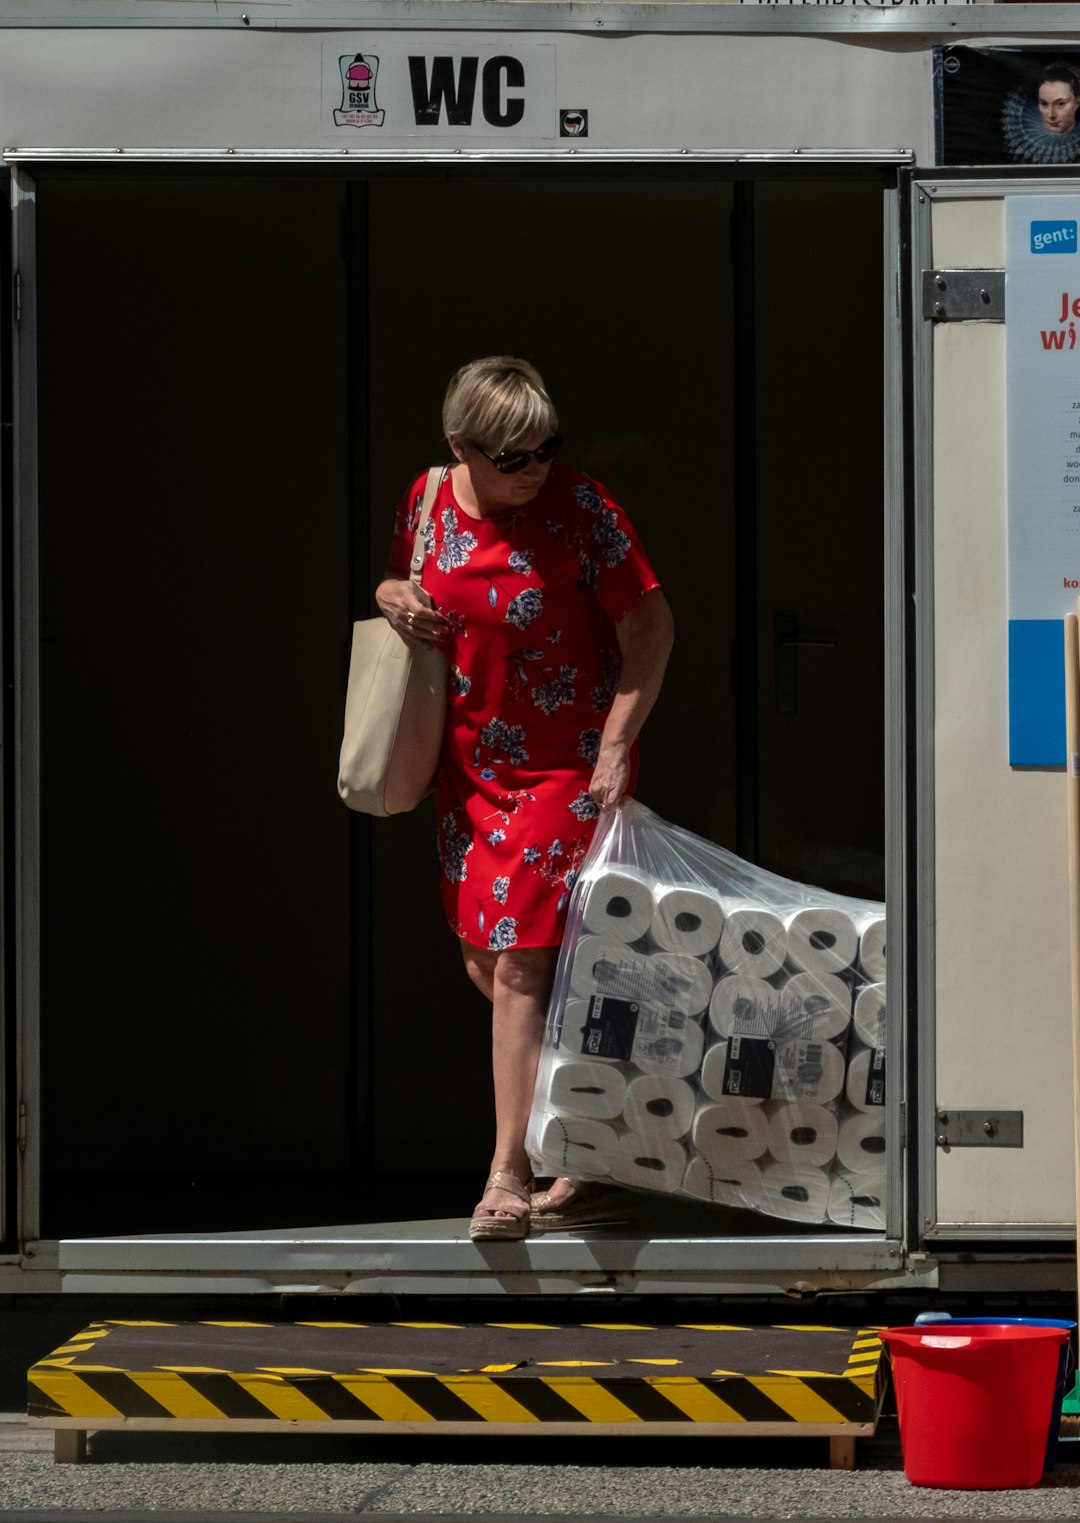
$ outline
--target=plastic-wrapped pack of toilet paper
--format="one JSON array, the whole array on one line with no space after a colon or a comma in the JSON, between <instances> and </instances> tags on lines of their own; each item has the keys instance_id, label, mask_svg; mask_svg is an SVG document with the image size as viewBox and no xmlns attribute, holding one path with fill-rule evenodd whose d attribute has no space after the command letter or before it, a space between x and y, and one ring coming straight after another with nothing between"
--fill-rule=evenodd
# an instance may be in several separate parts
<instances>
[{"instance_id":1,"label":"plastic-wrapped pack of toilet paper","mask_svg":"<svg viewBox=\"0 0 1080 1523\"><path fill-rule=\"evenodd\" d=\"M559 1112L582 1118L610 1120L621 1115L626 1102L628 1086L626 1078L618 1066L600 1061L561 1061L554 1069L549 1093L551 1103Z\"/></svg>"},{"instance_id":2,"label":"plastic-wrapped pack of toilet paper","mask_svg":"<svg viewBox=\"0 0 1080 1523\"><path fill-rule=\"evenodd\" d=\"M868 1047L884 1048L886 1044L886 998L884 981L865 985L859 990L854 1003L852 1035Z\"/></svg>"},{"instance_id":3,"label":"plastic-wrapped pack of toilet paper","mask_svg":"<svg viewBox=\"0 0 1080 1523\"><path fill-rule=\"evenodd\" d=\"M662 820L634 800L603 816L572 894L548 1017L527 1143L538 1176L565 1175L840 1230L885 1231L887 1033L884 907L772 875Z\"/></svg>"},{"instance_id":4,"label":"plastic-wrapped pack of toilet paper","mask_svg":"<svg viewBox=\"0 0 1080 1523\"><path fill-rule=\"evenodd\" d=\"M730 1099L702 1106L693 1117L691 1136L694 1150L717 1172L734 1170L743 1162L760 1158L769 1148L769 1117L765 1107L754 1101Z\"/></svg>"},{"instance_id":5,"label":"plastic-wrapped pack of toilet paper","mask_svg":"<svg viewBox=\"0 0 1080 1523\"><path fill-rule=\"evenodd\" d=\"M603 867L589 876L582 911L583 921L588 931L625 944L639 940L651 927L656 909L652 884L647 875L628 867L612 865Z\"/></svg>"},{"instance_id":6,"label":"plastic-wrapped pack of toilet paper","mask_svg":"<svg viewBox=\"0 0 1080 1523\"><path fill-rule=\"evenodd\" d=\"M852 991L842 978L835 975L801 972L790 977L779 975L769 980L741 973L723 974L712 989L709 1004L709 1021L716 1033L723 1038L735 1036L768 1037L787 1039L801 1037L810 1040L826 1041L846 1036L852 1016Z\"/></svg>"},{"instance_id":7,"label":"plastic-wrapped pack of toilet paper","mask_svg":"<svg viewBox=\"0 0 1080 1523\"><path fill-rule=\"evenodd\" d=\"M835 1100L842 1090L845 1079L844 1053L833 1042L736 1036L714 1044L702 1066L702 1088L714 1100L732 1096L756 1099L798 1100L824 1104Z\"/></svg>"},{"instance_id":8,"label":"plastic-wrapped pack of toilet paper","mask_svg":"<svg viewBox=\"0 0 1080 1523\"><path fill-rule=\"evenodd\" d=\"M673 885L658 887L654 895L655 908L651 928L652 938L662 950L701 958L717 948L724 922L724 912L718 895L699 887Z\"/></svg>"},{"instance_id":9,"label":"plastic-wrapped pack of toilet paper","mask_svg":"<svg viewBox=\"0 0 1080 1523\"><path fill-rule=\"evenodd\" d=\"M884 915L871 913L862 916L858 922L859 940L858 962L867 980L884 983L886 976L886 923Z\"/></svg>"},{"instance_id":10,"label":"plastic-wrapped pack of toilet paper","mask_svg":"<svg viewBox=\"0 0 1080 1523\"><path fill-rule=\"evenodd\" d=\"M880 1231L885 1230L885 1171L852 1172L843 1170L834 1174L830 1188L828 1207L828 1219L838 1225Z\"/></svg>"},{"instance_id":11,"label":"plastic-wrapped pack of toilet paper","mask_svg":"<svg viewBox=\"0 0 1080 1523\"><path fill-rule=\"evenodd\" d=\"M626 1087L622 1116L631 1131L667 1136L674 1139L684 1137L693 1123L696 1098L694 1088L683 1079L641 1074Z\"/></svg>"},{"instance_id":12,"label":"plastic-wrapped pack of toilet paper","mask_svg":"<svg viewBox=\"0 0 1080 1523\"><path fill-rule=\"evenodd\" d=\"M848 1103L856 1110L874 1112L886 1104L886 1049L882 1047L867 1047L853 1043L848 1060L845 1092Z\"/></svg>"}]
</instances>

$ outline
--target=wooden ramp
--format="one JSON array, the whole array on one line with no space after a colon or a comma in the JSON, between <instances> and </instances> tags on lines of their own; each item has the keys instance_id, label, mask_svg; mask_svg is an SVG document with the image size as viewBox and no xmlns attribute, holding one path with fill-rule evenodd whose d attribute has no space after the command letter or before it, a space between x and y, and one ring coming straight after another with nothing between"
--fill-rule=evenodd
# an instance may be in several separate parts
<instances>
[{"instance_id":1,"label":"wooden ramp","mask_svg":"<svg viewBox=\"0 0 1080 1523\"><path fill-rule=\"evenodd\" d=\"M298 1322L294 1323L106 1321L92 1324L29 1370L29 1424L55 1430L57 1461L83 1460L87 1433L99 1430L284 1432L577 1434L829 1437L831 1464L852 1467L855 1438L874 1433L882 1396L881 1345L875 1328L690 1324L663 1327L625 1323L553 1325L537 1321L477 1324Z\"/></svg>"}]
</instances>

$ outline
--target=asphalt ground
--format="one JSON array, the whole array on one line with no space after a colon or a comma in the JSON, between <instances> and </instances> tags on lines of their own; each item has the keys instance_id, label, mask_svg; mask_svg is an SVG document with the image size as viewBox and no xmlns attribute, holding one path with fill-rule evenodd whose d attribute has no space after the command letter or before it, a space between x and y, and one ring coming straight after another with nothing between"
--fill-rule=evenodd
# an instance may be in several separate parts
<instances>
[{"instance_id":1,"label":"asphalt ground","mask_svg":"<svg viewBox=\"0 0 1080 1523\"><path fill-rule=\"evenodd\" d=\"M1073 1520L1080 1516L1080 1444L1035 1488L1012 1491L950 1491L915 1487L906 1480L895 1419L884 1417L874 1438L858 1440L855 1471L829 1470L827 1442L814 1439L605 1438L519 1440L514 1438L388 1435L372 1439L350 1435L218 1435L103 1432L91 1437L85 1464L55 1465L50 1432L28 1429L20 1413L0 1419L0 1523L132 1523L143 1517L158 1523L210 1523L243 1517L244 1523L286 1519L291 1523L338 1523L357 1516L409 1518L410 1523L439 1523L465 1515L522 1522L545 1517L587 1517L594 1523L687 1517L721 1520L764 1519L948 1519Z\"/></svg>"}]
</instances>

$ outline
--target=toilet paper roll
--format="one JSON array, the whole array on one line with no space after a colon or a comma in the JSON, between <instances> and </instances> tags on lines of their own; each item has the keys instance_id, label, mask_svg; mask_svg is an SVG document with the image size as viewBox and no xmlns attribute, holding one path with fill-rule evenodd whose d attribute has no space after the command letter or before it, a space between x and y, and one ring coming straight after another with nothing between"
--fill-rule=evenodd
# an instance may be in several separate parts
<instances>
[{"instance_id":1,"label":"toilet paper roll","mask_svg":"<svg viewBox=\"0 0 1080 1523\"><path fill-rule=\"evenodd\" d=\"M733 1099L729 1099L703 1106L692 1119L691 1140L698 1153L718 1172L736 1170L744 1161L759 1158L767 1149L769 1144L769 1119L762 1104Z\"/></svg>"},{"instance_id":2,"label":"toilet paper roll","mask_svg":"<svg viewBox=\"0 0 1080 1523\"><path fill-rule=\"evenodd\" d=\"M765 978L776 972L783 966L787 943L787 936L783 921L779 915L764 907L742 903L724 905L725 919L719 943L719 956L726 970L751 974Z\"/></svg>"},{"instance_id":3,"label":"toilet paper roll","mask_svg":"<svg viewBox=\"0 0 1080 1523\"><path fill-rule=\"evenodd\" d=\"M571 962L570 981L573 992L582 997L601 994L665 1005L688 1014L700 1014L707 1007L712 993L713 981L710 969L699 959L680 954L660 953L645 955L606 936L587 935L579 942Z\"/></svg>"},{"instance_id":4,"label":"toilet paper roll","mask_svg":"<svg viewBox=\"0 0 1080 1523\"><path fill-rule=\"evenodd\" d=\"M859 948L858 957L859 963L866 976L876 981L883 981L886 977L886 921L884 915L875 914L861 919L858 926L859 934Z\"/></svg>"},{"instance_id":5,"label":"toilet paper roll","mask_svg":"<svg viewBox=\"0 0 1080 1523\"><path fill-rule=\"evenodd\" d=\"M818 973L837 973L849 968L856 958L859 941L858 932L852 916L840 909L822 905L804 907L786 917L787 960L799 970Z\"/></svg>"},{"instance_id":6,"label":"toilet paper roll","mask_svg":"<svg viewBox=\"0 0 1080 1523\"><path fill-rule=\"evenodd\" d=\"M626 943L638 940L651 926L654 912L652 883L642 874L628 867L613 867L601 871L589 884L583 911L584 921L589 931Z\"/></svg>"},{"instance_id":7,"label":"toilet paper roll","mask_svg":"<svg viewBox=\"0 0 1080 1523\"><path fill-rule=\"evenodd\" d=\"M667 886L658 888L654 895L655 908L652 923L652 936L659 948L700 958L717 947L724 920L723 911L718 897L705 889L696 887Z\"/></svg>"},{"instance_id":8,"label":"toilet paper roll","mask_svg":"<svg viewBox=\"0 0 1080 1523\"><path fill-rule=\"evenodd\" d=\"M844 1053L830 1042L796 1038L777 1041L775 1045L775 1066L771 1095L774 1099L825 1104L835 1099L842 1091L845 1079Z\"/></svg>"},{"instance_id":9,"label":"toilet paper roll","mask_svg":"<svg viewBox=\"0 0 1080 1523\"><path fill-rule=\"evenodd\" d=\"M644 1073L684 1079L700 1070L704 1051L704 1032L701 1026L682 1012L642 1004L631 1059Z\"/></svg>"},{"instance_id":10,"label":"toilet paper roll","mask_svg":"<svg viewBox=\"0 0 1080 1523\"><path fill-rule=\"evenodd\" d=\"M704 1157L697 1156L690 1158L683 1181L682 1191L699 1199L734 1208L753 1209L759 1207L761 1186L761 1167L751 1159L743 1159L730 1169L715 1170Z\"/></svg>"},{"instance_id":11,"label":"toilet paper roll","mask_svg":"<svg viewBox=\"0 0 1080 1523\"><path fill-rule=\"evenodd\" d=\"M573 1177L607 1177L620 1153L619 1138L614 1128L601 1121L565 1116L551 1116L543 1124L540 1136L540 1164L545 1172Z\"/></svg>"},{"instance_id":12,"label":"toilet paper roll","mask_svg":"<svg viewBox=\"0 0 1080 1523\"><path fill-rule=\"evenodd\" d=\"M712 1044L703 1060L700 1084L705 1094L716 1101L731 1097L743 1099L801 1101L825 1104L835 1099L843 1088L845 1076L844 1054L830 1042L815 1042L803 1040L735 1036Z\"/></svg>"},{"instance_id":13,"label":"toilet paper roll","mask_svg":"<svg viewBox=\"0 0 1080 1523\"><path fill-rule=\"evenodd\" d=\"M588 998L569 997L565 1002L559 1027L557 1044L560 1057L570 1058L585 1054L591 1057L606 1059L606 1055L595 1050L590 1053L585 1045L590 1002Z\"/></svg>"},{"instance_id":14,"label":"toilet paper roll","mask_svg":"<svg viewBox=\"0 0 1080 1523\"><path fill-rule=\"evenodd\" d=\"M644 998L656 1002L665 1003L694 1016L703 1013L709 1005L713 990L713 975L708 966L698 958L686 954L659 953L645 959L644 976L646 980Z\"/></svg>"},{"instance_id":15,"label":"toilet paper roll","mask_svg":"<svg viewBox=\"0 0 1080 1523\"><path fill-rule=\"evenodd\" d=\"M630 1082L626 1089L623 1115L629 1129L646 1135L679 1138L687 1134L693 1120L695 1101L694 1090L683 1080L651 1075L642 1075Z\"/></svg>"},{"instance_id":16,"label":"toilet paper roll","mask_svg":"<svg viewBox=\"0 0 1080 1523\"><path fill-rule=\"evenodd\" d=\"M885 1188L883 1176L875 1173L855 1173L843 1172L834 1176L830 1189L827 1217L836 1224L861 1229L885 1231Z\"/></svg>"},{"instance_id":17,"label":"toilet paper roll","mask_svg":"<svg viewBox=\"0 0 1080 1523\"><path fill-rule=\"evenodd\" d=\"M770 1037L775 1035L781 1023L782 1009L779 991L763 978L744 973L729 973L720 978L713 989L709 1006L709 1021L715 1032L723 1038L739 1035Z\"/></svg>"},{"instance_id":18,"label":"toilet paper roll","mask_svg":"<svg viewBox=\"0 0 1080 1523\"><path fill-rule=\"evenodd\" d=\"M837 974L802 972L794 975L779 990L781 1018L776 1035L787 1038L802 1037L819 1041L831 1040L841 1036L847 1031L852 1015L852 994L849 986Z\"/></svg>"},{"instance_id":19,"label":"toilet paper roll","mask_svg":"<svg viewBox=\"0 0 1080 1523\"><path fill-rule=\"evenodd\" d=\"M885 1047L885 1034L886 986L882 981L864 986L856 995L853 1015L854 1033L867 1047Z\"/></svg>"},{"instance_id":20,"label":"toilet paper roll","mask_svg":"<svg viewBox=\"0 0 1080 1523\"><path fill-rule=\"evenodd\" d=\"M850 1104L858 1110L864 1112L880 1111L886 1100L886 1050L882 1047L875 1048L859 1047L849 1054L845 1093Z\"/></svg>"},{"instance_id":21,"label":"toilet paper roll","mask_svg":"<svg viewBox=\"0 0 1080 1523\"><path fill-rule=\"evenodd\" d=\"M563 1061L554 1068L549 1085L549 1104L558 1111L571 1116L605 1120L611 1120L621 1115L627 1098L627 1081L621 1070L613 1064L595 1061Z\"/></svg>"},{"instance_id":22,"label":"toilet paper roll","mask_svg":"<svg viewBox=\"0 0 1080 1523\"><path fill-rule=\"evenodd\" d=\"M775 1162L801 1168L805 1166L819 1168L831 1163L835 1155L838 1137L838 1122L836 1113L818 1104L791 1102L776 1104L768 1118L768 1149Z\"/></svg>"},{"instance_id":23,"label":"toilet paper roll","mask_svg":"<svg viewBox=\"0 0 1080 1523\"><path fill-rule=\"evenodd\" d=\"M743 974L727 974L718 981L713 991L709 1008L710 1023L719 1036L743 1035L788 1038L802 1037L825 1042L846 1032L851 1015L851 991L843 980L834 975L798 973L781 985Z\"/></svg>"},{"instance_id":24,"label":"toilet paper roll","mask_svg":"<svg viewBox=\"0 0 1080 1523\"><path fill-rule=\"evenodd\" d=\"M884 1114L880 1109L873 1112L857 1111L840 1119L836 1151L837 1160L842 1169L855 1173L866 1172L871 1169L882 1170L886 1147Z\"/></svg>"},{"instance_id":25,"label":"toilet paper roll","mask_svg":"<svg viewBox=\"0 0 1080 1523\"><path fill-rule=\"evenodd\" d=\"M686 1170L686 1150L678 1141L628 1130L620 1139L618 1151L611 1168L611 1177L621 1184L651 1191L670 1193L679 1190Z\"/></svg>"},{"instance_id":26,"label":"toilet paper roll","mask_svg":"<svg viewBox=\"0 0 1080 1523\"><path fill-rule=\"evenodd\" d=\"M583 998L597 993L619 995L627 997L640 997L645 959L621 943L606 936L586 935L578 943L571 962L570 981L573 992Z\"/></svg>"},{"instance_id":27,"label":"toilet paper roll","mask_svg":"<svg viewBox=\"0 0 1080 1523\"><path fill-rule=\"evenodd\" d=\"M724 1087L727 1070L728 1041L719 1041L710 1046L703 1058L699 1078L699 1083L703 1094L713 1101L720 1102L730 1097ZM738 1095L739 1103L746 1105L761 1106L764 1102L765 1096Z\"/></svg>"},{"instance_id":28,"label":"toilet paper roll","mask_svg":"<svg viewBox=\"0 0 1080 1523\"><path fill-rule=\"evenodd\" d=\"M830 1178L823 1169L806 1167L800 1168L780 1163L772 1163L763 1168L759 1197L760 1209L767 1214L785 1219L819 1223L826 1221L830 1194Z\"/></svg>"}]
</instances>

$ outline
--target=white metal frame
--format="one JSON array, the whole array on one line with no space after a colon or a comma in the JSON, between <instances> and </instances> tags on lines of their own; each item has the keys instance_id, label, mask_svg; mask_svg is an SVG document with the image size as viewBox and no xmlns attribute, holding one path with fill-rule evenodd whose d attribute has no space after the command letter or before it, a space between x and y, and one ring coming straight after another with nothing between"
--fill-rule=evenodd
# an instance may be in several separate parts
<instances>
[{"instance_id":1,"label":"white metal frame","mask_svg":"<svg viewBox=\"0 0 1080 1523\"><path fill-rule=\"evenodd\" d=\"M918 1232L905 1233L903 1108L895 1093L888 1110L888 1213L885 1233L672 1240L618 1245L618 1265L606 1249L599 1284L594 1242L516 1244L513 1265L483 1264L475 1249L444 1234L399 1237L389 1255L385 1228L358 1228L342 1235L319 1232L291 1235L248 1233L113 1239L104 1255L101 1241L59 1245L68 1289L167 1289L295 1290L284 1264L318 1271L322 1288L389 1290L435 1293L457 1284L475 1292L568 1288L691 1293L750 1293L804 1286L866 1290L933 1282L934 1266L905 1259L905 1240L914 1248ZM567 163L567 151L375 151L344 154L340 151L18 149L3 154L13 171L17 267L22 271L22 321L16 336L17 458L15 572L18 585L16 675L20 835L18 843L20 1086L29 1106L22 1176L22 1238L27 1244L23 1267L55 1268L56 1244L40 1243L40 942L38 921L40 773L39 762L36 342L33 271L36 168L130 164L255 166L277 164L356 174L373 164ZM899 281L900 215L896 190L884 192L885 376L886 851L891 942L903 946L906 884L904 584L903 381ZM912 162L908 151L576 152L566 171L580 165L684 163L900 166ZM903 1072L903 1012L907 1006L902 959L894 958L890 974L890 1073ZM375 1251L379 1272L345 1267ZM115 1262L113 1273L98 1271L105 1261Z\"/></svg>"},{"instance_id":2,"label":"white metal frame","mask_svg":"<svg viewBox=\"0 0 1080 1523\"><path fill-rule=\"evenodd\" d=\"M893 7L876 0L866 6L787 7L762 4L644 4L611 2L581 5L493 0L419 0L384 7L370 1L352 6L340 0L163 0L5 0L0 28L78 28L284 31L288 30L503 31L610 33L817 35L923 38L930 44L990 36L999 39L1075 36L1080 30L1080 4L1057 5L1049 14L1042 5L1010 5L1006 18L992 5L942 0L937 9Z\"/></svg>"},{"instance_id":3,"label":"white metal frame","mask_svg":"<svg viewBox=\"0 0 1080 1523\"><path fill-rule=\"evenodd\" d=\"M1075 1230L1068 1224L1001 1223L992 1225L938 1224L937 1186L935 1026L936 1022L935 909L934 886L935 822L933 537L931 532L934 511L933 356L932 323L921 320L921 271L932 266L932 206L939 201L1012 196L1080 193L1080 177L1034 176L1028 168L1013 178L992 169L984 176L973 170L951 171L921 171L913 182L911 300L915 321L913 346L916 411L914 419L915 477L913 485L917 526L916 609L918 655L916 659L918 840L917 850L919 975L916 996L919 1046L918 1083L926 1115L918 1133L918 1218L913 1234L932 1246L937 1240L995 1242L1072 1241Z\"/></svg>"},{"instance_id":4,"label":"white metal frame","mask_svg":"<svg viewBox=\"0 0 1080 1523\"><path fill-rule=\"evenodd\" d=\"M35 286L36 192L34 180L18 168L12 169L13 266L19 292L19 314L13 326L14 515L13 552L15 669L14 748L16 787L15 887L16 901L16 1040L19 1119L19 1242L33 1241L40 1237L40 1159L39 880L39 755L37 469L37 336Z\"/></svg>"}]
</instances>

